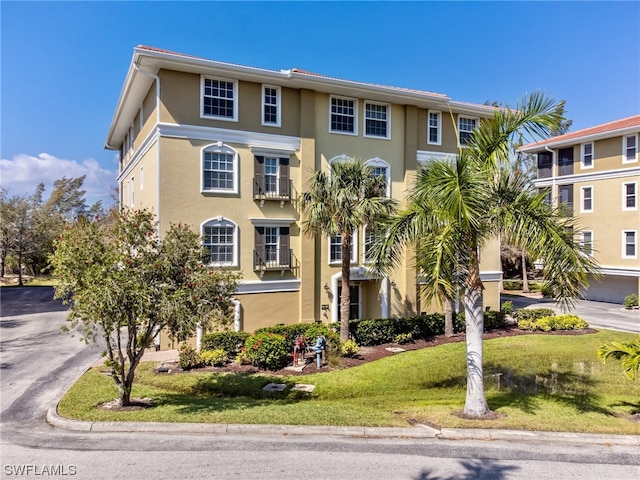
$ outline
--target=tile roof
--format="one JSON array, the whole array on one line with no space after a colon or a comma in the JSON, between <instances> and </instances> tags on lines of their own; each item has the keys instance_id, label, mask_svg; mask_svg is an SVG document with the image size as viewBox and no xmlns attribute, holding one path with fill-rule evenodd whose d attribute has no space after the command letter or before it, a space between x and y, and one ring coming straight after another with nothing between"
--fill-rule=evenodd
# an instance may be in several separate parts
<instances>
[{"instance_id":1,"label":"tile roof","mask_svg":"<svg viewBox=\"0 0 640 480\"><path fill-rule=\"evenodd\" d=\"M545 140L522 146L522 150L526 150L541 146L578 139L595 135L605 134L608 132L613 132L629 128L638 127L640 128L640 115L635 115L630 117L601 124L596 126L590 127L550 138Z\"/></svg>"}]
</instances>

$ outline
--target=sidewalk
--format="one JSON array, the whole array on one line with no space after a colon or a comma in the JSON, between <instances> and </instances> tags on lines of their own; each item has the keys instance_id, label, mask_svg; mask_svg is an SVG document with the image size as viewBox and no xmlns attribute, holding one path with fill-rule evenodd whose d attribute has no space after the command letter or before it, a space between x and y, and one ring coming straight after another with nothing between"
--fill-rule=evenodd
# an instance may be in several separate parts
<instances>
[{"instance_id":1,"label":"sidewalk","mask_svg":"<svg viewBox=\"0 0 640 480\"><path fill-rule=\"evenodd\" d=\"M640 446L640 435L622 435L594 434L486 429L459 429L447 428L437 429L421 424L411 427L380 427L291 425L171 423L149 422L93 422L68 419L59 416L57 412L58 400L47 412L46 420L51 425L58 428L74 431L95 432L149 432L173 434L228 434L251 435L322 435L342 437L369 438L386 438L462 440L533 442L549 442L569 444L583 444ZM150 348L143 357L145 361L178 361L178 350L156 351ZM105 359L101 358L92 365L101 366Z\"/></svg>"}]
</instances>

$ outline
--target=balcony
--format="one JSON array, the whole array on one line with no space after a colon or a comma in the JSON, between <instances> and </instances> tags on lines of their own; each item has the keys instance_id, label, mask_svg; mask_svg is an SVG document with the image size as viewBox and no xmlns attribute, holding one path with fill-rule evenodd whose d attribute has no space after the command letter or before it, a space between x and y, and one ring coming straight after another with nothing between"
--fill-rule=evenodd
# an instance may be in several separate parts
<instances>
[{"instance_id":1,"label":"balcony","mask_svg":"<svg viewBox=\"0 0 640 480\"><path fill-rule=\"evenodd\" d=\"M261 277L266 271L280 271L282 276L286 271L290 271L294 270L295 264L295 258L291 248L273 248L265 247L265 248L253 250L253 270L261 273Z\"/></svg>"},{"instance_id":2,"label":"balcony","mask_svg":"<svg viewBox=\"0 0 640 480\"><path fill-rule=\"evenodd\" d=\"M277 178L274 176L255 176L253 183L253 199L261 201L261 206L264 205L264 202L273 200L281 202L281 206L283 206L285 201L291 201L293 189L292 186L292 180L287 178Z\"/></svg>"}]
</instances>

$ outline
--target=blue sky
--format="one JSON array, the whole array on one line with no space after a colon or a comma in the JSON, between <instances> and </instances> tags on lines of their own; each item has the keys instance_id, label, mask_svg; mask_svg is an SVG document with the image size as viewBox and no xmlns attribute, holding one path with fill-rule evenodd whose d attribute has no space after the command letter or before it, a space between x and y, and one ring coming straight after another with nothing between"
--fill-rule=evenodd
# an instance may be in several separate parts
<instances>
[{"instance_id":1,"label":"blue sky","mask_svg":"<svg viewBox=\"0 0 640 480\"><path fill-rule=\"evenodd\" d=\"M512 104L528 92L540 90L557 99L564 99L575 130L640 113L640 2L167 2L1 2L1 133L0 183L14 194L31 192L39 181L49 186L56 178L86 175L89 200L107 197L110 185L115 185L117 170L115 153L102 149L135 45L143 44L221 61L278 70L296 67L335 77L445 93L456 100L478 103L495 100Z\"/></svg>"}]
</instances>

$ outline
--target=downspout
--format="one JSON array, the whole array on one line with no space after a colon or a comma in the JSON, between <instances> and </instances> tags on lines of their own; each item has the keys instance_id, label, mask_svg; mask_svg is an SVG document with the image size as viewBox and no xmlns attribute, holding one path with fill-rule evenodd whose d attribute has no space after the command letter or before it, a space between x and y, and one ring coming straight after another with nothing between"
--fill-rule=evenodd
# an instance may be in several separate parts
<instances>
[{"instance_id":1,"label":"downspout","mask_svg":"<svg viewBox=\"0 0 640 480\"><path fill-rule=\"evenodd\" d=\"M231 302L234 306L234 331L237 332L241 331L241 302L235 299L236 298L231 298Z\"/></svg>"}]
</instances>

